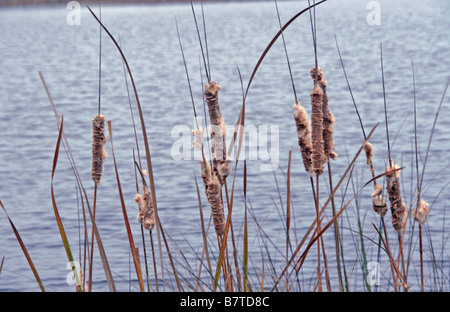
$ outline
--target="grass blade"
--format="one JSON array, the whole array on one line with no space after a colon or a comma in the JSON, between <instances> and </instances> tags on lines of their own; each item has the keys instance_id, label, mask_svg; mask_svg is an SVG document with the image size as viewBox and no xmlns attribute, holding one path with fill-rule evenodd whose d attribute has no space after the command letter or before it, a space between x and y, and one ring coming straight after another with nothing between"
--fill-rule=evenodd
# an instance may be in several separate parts
<instances>
[{"instance_id":1,"label":"grass blade","mask_svg":"<svg viewBox=\"0 0 450 312\"><path fill-rule=\"evenodd\" d=\"M74 263L74 259L71 251L69 243L57 206L54 191L53 185L53 181L57 165L59 153L63 130L63 117L62 115L58 138L56 146L55 151L53 162L51 178L51 195L54 212L58 227L65 250L69 261L72 265ZM71 266L73 271L78 289L81 293L83 291L80 283L78 274L77 274L75 266Z\"/></svg>"},{"instance_id":2,"label":"grass blade","mask_svg":"<svg viewBox=\"0 0 450 312\"><path fill-rule=\"evenodd\" d=\"M244 215L244 237L243 258L243 288L244 292L247 292L248 288L248 233L247 212L247 169L246 162L244 159Z\"/></svg>"},{"instance_id":3,"label":"grass blade","mask_svg":"<svg viewBox=\"0 0 450 312\"><path fill-rule=\"evenodd\" d=\"M116 176L117 183L120 199L123 215L125 223L131 251L132 252L133 260L141 292L145 291L139 260L131 230L126 210L125 202L123 197L117 165L115 157L114 150L112 132L111 121L108 121L108 127L111 145L111 148L113 159Z\"/></svg>"},{"instance_id":4,"label":"grass blade","mask_svg":"<svg viewBox=\"0 0 450 312\"><path fill-rule=\"evenodd\" d=\"M37 271L30 256L26 247L23 241L20 236L18 231L12 221L8 215L6 210L1 201L0 199L0 205L4 211L6 215L18 242L19 243L26 258L32 271L39 286L42 292L45 292L45 289ZM4 255L1 263L0 266L0 273L1 273L5 257Z\"/></svg>"}]
</instances>

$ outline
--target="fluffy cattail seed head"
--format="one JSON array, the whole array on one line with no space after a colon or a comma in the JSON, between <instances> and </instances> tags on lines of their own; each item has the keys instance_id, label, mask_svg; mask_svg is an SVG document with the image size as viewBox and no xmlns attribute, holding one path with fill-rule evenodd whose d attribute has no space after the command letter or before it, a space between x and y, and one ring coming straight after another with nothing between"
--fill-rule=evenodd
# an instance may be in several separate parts
<instances>
[{"instance_id":1,"label":"fluffy cattail seed head","mask_svg":"<svg viewBox=\"0 0 450 312\"><path fill-rule=\"evenodd\" d=\"M377 213L384 217L387 211L387 206L385 198L382 195L382 186L378 184L374 184L374 190L372 194L372 202L373 210Z\"/></svg>"},{"instance_id":2,"label":"fluffy cattail seed head","mask_svg":"<svg viewBox=\"0 0 450 312\"><path fill-rule=\"evenodd\" d=\"M421 199L418 203L417 207L413 209L412 214L412 215L419 224L423 225L426 221L428 217L429 212L428 203L422 200Z\"/></svg>"},{"instance_id":3,"label":"fluffy cattail seed head","mask_svg":"<svg viewBox=\"0 0 450 312\"><path fill-rule=\"evenodd\" d=\"M293 107L294 111L294 117L296 124L298 140L298 144L300 148L305 169L311 177L313 175L312 164L312 157L311 159L312 152L311 129L311 124L307 113L305 108L297 101Z\"/></svg>"},{"instance_id":4,"label":"fluffy cattail seed head","mask_svg":"<svg viewBox=\"0 0 450 312\"><path fill-rule=\"evenodd\" d=\"M156 222L155 219L153 203L151 195L148 188L145 184L143 188L144 192L143 196L138 193L134 199L138 206L138 213L137 218L138 222L142 224L146 230L152 231Z\"/></svg>"},{"instance_id":5,"label":"fluffy cattail seed head","mask_svg":"<svg viewBox=\"0 0 450 312\"><path fill-rule=\"evenodd\" d=\"M317 80L320 84L322 88L327 86L327 82L324 77L323 71L322 71L321 67L317 67L317 71L315 66L310 69L310 75L313 80ZM318 73L318 75L315 74Z\"/></svg>"}]
</instances>

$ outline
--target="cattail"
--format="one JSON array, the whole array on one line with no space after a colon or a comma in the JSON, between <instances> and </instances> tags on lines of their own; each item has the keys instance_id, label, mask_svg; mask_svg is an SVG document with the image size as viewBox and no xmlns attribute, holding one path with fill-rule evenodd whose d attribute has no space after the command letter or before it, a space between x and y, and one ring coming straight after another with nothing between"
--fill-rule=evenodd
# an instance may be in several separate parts
<instances>
[{"instance_id":1,"label":"cattail","mask_svg":"<svg viewBox=\"0 0 450 312\"><path fill-rule=\"evenodd\" d=\"M221 199L220 185L218 180L214 175L208 182L207 191L206 193L208 201L211 207L212 214L214 226L215 228L216 234L220 236L224 234L224 210L223 205Z\"/></svg>"},{"instance_id":2,"label":"cattail","mask_svg":"<svg viewBox=\"0 0 450 312\"><path fill-rule=\"evenodd\" d=\"M214 81L212 81L205 85L205 97L208 107L210 117L211 129L211 142L212 140L211 151L214 159L223 159L224 145L223 147L224 137L224 121L220 109L218 98L218 93L220 89L220 85Z\"/></svg>"},{"instance_id":3,"label":"cattail","mask_svg":"<svg viewBox=\"0 0 450 312\"><path fill-rule=\"evenodd\" d=\"M207 191L209 182L211 179L211 169L210 164L206 159L202 159L204 160L201 160L201 175L205 189L205 194Z\"/></svg>"},{"instance_id":4,"label":"cattail","mask_svg":"<svg viewBox=\"0 0 450 312\"><path fill-rule=\"evenodd\" d=\"M429 212L428 203L422 200L419 200L419 201L416 208L413 209L412 214L412 215L417 222L419 222L420 225L423 225L427 219L428 217Z\"/></svg>"},{"instance_id":5,"label":"cattail","mask_svg":"<svg viewBox=\"0 0 450 312\"><path fill-rule=\"evenodd\" d=\"M105 117L102 115L96 115L92 120L93 131L92 154L92 177L96 185L99 185L101 182L101 177L103 173L103 160L108 156L105 150L105 145L107 138L104 131L105 123Z\"/></svg>"},{"instance_id":6,"label":"cattail","mask_svg":"<svg viewBox=\"0 0 450 312\"><path fill-rule=\"evenodd\" d=\"M391 160L391 164L387 168L386 180L387 182L387 190L390 202L390 207L392 215L392 224L397 233L405 227L408 215L408 207L402 201L400 190L400 184L399 177L400 173L399 166L394 164Z\"/></svg>"},{"instance_id":7,"label":"cattail","mask_svg":"<svg viewBox=\"0 0 450 312\"><path fill-rule=\"evenodd\" d=\"M367 163L371 172L373 178L374 176L375 178L375 173L372 160L374 153L373 145L367 141L366 141L363 146L364 149L366 154ZM375 185L376 184L376 180L374 180Z\"/></svg>"},{"instance_id":8,"label":"cattail","mask_svg":"<svg viewBox=\"0 0 450 312\"><path fill-rule=\"evenodd\" d=\"M152 199L148 188L145 184L143 188L144 192L144 195L137 194L134 200L135 200L138 206L138 212L137 219L139 223L143 224L144 228L150 231L152 231L156 222L155 221L154 211Z\"/></svg>"},{"instance_id":9,"label":"cattail","mask_svg":"<svg viewBox=\"0 0 450 312\"><path fill-rule=\"evenodd\" d=\"M317 84L321 87L322 91L322 101L323 123L323 134L324 146L323 163L328 162L329 158L333 159L337 159L337 153L334 152L335 148L335 143L333 134L335 125L335 119L334 115L330 112L328 104L328 98L326 90L327 86L327 82L322 70L319 66L317 69L317 76L316 73L316 68L314 67L310 69L310 74L313 80L317 80Z\"/></svg>"},{"instance_id":10,"label":"cattail","mask_svg":"<svg viewBox=\"0 0 450 312\"><path fill-rule=\"evenodd\" d=\"M387 206L385 198L382 195L382 189L381 185L377 184L374 185L374 190L372 194L372 202L373 210L377 213L384 217L387 211Z\"/></svg>"},{"instance_id":11,"label":"cattail","mask_svg":"<svg viewBox=\"0 0 450 312\"><path fill-rule=\"evenodd\" d=\"M312 109L311 113L312 135L311 134L312 142L312 169L317 176L323 173L324 142L323 137L323 120L322 101L323 90L317 83L311 93L311 99Z\"/></svg>"},{"instance_id":12,"label":"cattail","mask_svg":"<svg viewBox=\"0 0 450 312\"><path fill-rule=\"evenodd\" d=\"M218 178L221 185L223 185L226 179L230 173L231 171L230 163L231 161L229 157L228 156L226 160L220 160L218 161L217 170Z\"/></svg>"},{"instance_id":13,"label":"cattail","mask_svg":"<svg viewBox=\"0 0 450 312\"><path fill-rule=\"evenodd\" d=\"M387 205L385 199L382 195L382 186L378 184L376 180L374 179L373 184L374 190L372 194L372 202L373 210L377 213L384 217L387 211ZM375 178L375 173L372 160L374 153L373 145L367 141L363 144L364 151L365 149L367 162L372 175L372 178Z\"/></svg>"},{"instance_id":14,"label":"cattail","mask_svg":"<svg viewBox=\"0 0 450 312\"><path fill-rule=\"evenodd\" d=\"M205 160L202 161L202 176L205 186L205 190L208 201L210 205L215 229L217 235L223 235L224 231L224 209L221 194L221 188L231 171L230 164L230 160L227 156L225 143L226 141L226 125L223 117L221 113L218 97L218 93L220 90L220 86L216 81L211 81L205 85L204 90L205 99L207 104L210 118L211 130L211 149L213 166L212 171L209 163Z\"/></svg>"},{"instance_id":15,"label":"cattail","mask_svg":"<svg viewBox=\"0 0 450 312\"><path fill-rule=\"evenodd\" d=\"M293 107L294 111L294 117L296 124L298 140L298 144L300 148L305 169L311 177L313 174L312 165L312 161L311 157L312 153L311 130L311 126L309 118L305 108L297 101Z\"/></svg>"},{"instance_id":16,"label":"cattail","mask_svg":"<svg viewBox=\"0 0 450 312\"><path fill-rule=\"evenodd\" d=\"M221 185L223 185L231 170L230 165L230 161L227 156L225 143L226 141L226 125L223 117L221 113L218 97L218 93L220 90L220 86L216 81L211 81L205 85L204 92L210 118L211 128L211 151L213 159L213 169Z\"/></svg>"}]
</instances>

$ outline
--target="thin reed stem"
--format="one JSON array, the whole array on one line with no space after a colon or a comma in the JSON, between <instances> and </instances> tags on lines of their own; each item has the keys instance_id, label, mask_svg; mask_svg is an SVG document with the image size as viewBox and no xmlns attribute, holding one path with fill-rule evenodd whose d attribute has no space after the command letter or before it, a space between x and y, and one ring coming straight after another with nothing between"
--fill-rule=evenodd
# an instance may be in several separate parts
<instances>
[{"instance_id":1,"label":"thin reed stem","mask_svg":"<svg viewBox=\"0 0 450 312\"><path fill-rule=\"evenodd\" d=\"M381 69L382 79L383 97L384 105L385 119L386 135L387 139L388 157L389 163L393 162L392 161L391 156L391 149L389 135L388 118L386 100L385 82L384 75L383 56L382 42L381 44L380 42L380 51Z\"/></svg>"}]
</instances>

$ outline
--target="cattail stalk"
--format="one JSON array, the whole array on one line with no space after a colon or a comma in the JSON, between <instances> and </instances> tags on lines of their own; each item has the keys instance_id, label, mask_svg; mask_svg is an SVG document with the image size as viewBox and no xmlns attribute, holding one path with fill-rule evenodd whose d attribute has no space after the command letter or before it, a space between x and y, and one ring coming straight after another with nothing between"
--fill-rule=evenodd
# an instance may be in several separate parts
<instances>
[{"instance_id":1,"label":"cattail stalk","mask_svg":"<svg viewBox=\"0 0 450 312\"><path fill-rule=\"evenodd\" d=\"M390 207L392 215L392 224L395 230L399 233L405 227L408 215L408 208L405 203L402 202L402 198L400 192L400 184L399 177L400 173L399 166L394 164L392 160L389 167L388 165L387 170L386 179L387 183L387 190L390 202Z\"/></svg>"},{"instance_id":2,"label":"cattail stalk","mask_svg":"<svg viewBox=\"0 0 450 312\"><path fill-rule=\"evenodd\" d=\"M96 115L92 120L93 132L92 139L93 137L92 148L92 177L95 183L95 185L99 185L101 182L101 177L103 173L103 160L108 156L105 150L105 143L107 142L107 138L105 134L105 117L102 115Z\"/></svg>"},{"instance_id":3,"label":"cattail stalk","mask_svg":"<svg viewBox=\"0 0 450 312\"><path fill-rule=\"evenodd\" d=\"M419 250L420 254L421 276L421 290L423 293L424 289L423 270L423 254L422 233L422 227L423 225L426 221L428 217L429 212L428 203L420 199L419 198L416 208L412 210L412 215L414 218L419 224Z\"/></svg>"}]
</instances>

